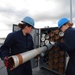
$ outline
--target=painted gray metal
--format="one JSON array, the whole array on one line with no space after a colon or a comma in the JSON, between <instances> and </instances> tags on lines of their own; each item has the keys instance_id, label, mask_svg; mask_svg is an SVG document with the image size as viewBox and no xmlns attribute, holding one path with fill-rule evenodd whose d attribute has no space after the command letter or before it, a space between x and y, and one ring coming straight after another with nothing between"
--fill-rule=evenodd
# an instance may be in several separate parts
<instances>
[{"instance_id":1,"label":"painted gray metal","mask_svg":"<svg viewBox=\"0 0 75 75\"><path fill-rule=\"evenodd\" d=\"M7 72L7 70L5 66L3 61L0 59L0 75L8 75Z\"/></svg>"}]
</instances>

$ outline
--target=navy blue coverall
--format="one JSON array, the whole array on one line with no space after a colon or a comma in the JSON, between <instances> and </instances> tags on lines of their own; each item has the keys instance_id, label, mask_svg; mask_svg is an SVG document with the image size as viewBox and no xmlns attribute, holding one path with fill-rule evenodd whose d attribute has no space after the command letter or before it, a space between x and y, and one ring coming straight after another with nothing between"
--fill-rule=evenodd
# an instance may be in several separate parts
<instances>
[{"instance_id":1,"label":"navy blue coverall","mask_svg":"<svg viewBox=\"0 0 75 75\"><path fill-rule=\"evenodd\" d=\"M8 57L9 56L14 55L28 51L32 49L33 49L33 43L32 36L29 34L28 34L25 36L23 35L22 30L20 30L9 34L6 39L4 43L1 47L0 49L1 51L1 58L4 59L4 57ZM30 61L27 61L27 62L19 66L13 70L11 72L9 69L8 74L9 75L32 75L32 72L31 65Z\"/></svg>"},{"instance_id":2,"label":"navy blue coverall","mask_svg":"<svg viewBox=\"0 0 75 75\"><path fill-rule=\"evenodd\" d=\"M65 31L64 36L64 44L62 45L61 43L61 46L68 54L70 58L68 64L65 74L66 75L75 75L75 29L70 27Z\"/></svg>"}]
</instances>

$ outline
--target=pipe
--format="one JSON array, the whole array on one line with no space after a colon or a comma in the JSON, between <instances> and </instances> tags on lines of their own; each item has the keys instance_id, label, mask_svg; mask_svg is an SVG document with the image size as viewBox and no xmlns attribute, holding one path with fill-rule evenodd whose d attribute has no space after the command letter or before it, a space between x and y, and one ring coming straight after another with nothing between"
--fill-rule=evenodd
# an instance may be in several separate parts
<instances>
[{"instance_id":1,"label":"pipe","mask_svg":"<svg viewBox=\"0 0 75 75\"><path fill-rule=\"evenodd\" d=\"M19 54L12 56L11 55L9 59L8 60L8 61L10 65L10 70L11 70L24 63L33 58L39 54L46 51L46 50L50 50L51 49L53 45L51 44L47 44L49 45L46 45L42 47L35 49L34 49L30 51Z\"/></svg>"},{"instance_id":2,"label":"pipe","mask_svg":"<svg viewBox=\"0 0 75 75\"><path fill-rule=\"evenodd\" d=\"M72 24L72 0L70 0L70 21Z\"/></svg>"}]
</instances>

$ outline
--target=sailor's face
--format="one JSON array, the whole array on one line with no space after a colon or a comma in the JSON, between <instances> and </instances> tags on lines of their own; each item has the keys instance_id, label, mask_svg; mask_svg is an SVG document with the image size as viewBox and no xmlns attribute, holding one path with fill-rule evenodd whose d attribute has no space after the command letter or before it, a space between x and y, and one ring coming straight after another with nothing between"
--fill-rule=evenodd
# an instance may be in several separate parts
<instances>
[{"instance_id":1,"label":"sailor's face","mask_svg":"<svg viewBox=\"0 0 75 75\"><path fill-rule=\"evenodd\" d=\"M31 26L27 28L29 29L27 31L29 32L26 32L30 34L31 33L33 28Z\"/></svg>"},{"instance_id":2,"label":"sailor's face","mask_svg":"<svg viewBox=\"0 0 75 75\"><path fill-rule=\"evenodd\" d=\"M65 24L59 29L63 32L65 32L65 31L67 27L67 25Z\"/></svg>"}]
</instances>

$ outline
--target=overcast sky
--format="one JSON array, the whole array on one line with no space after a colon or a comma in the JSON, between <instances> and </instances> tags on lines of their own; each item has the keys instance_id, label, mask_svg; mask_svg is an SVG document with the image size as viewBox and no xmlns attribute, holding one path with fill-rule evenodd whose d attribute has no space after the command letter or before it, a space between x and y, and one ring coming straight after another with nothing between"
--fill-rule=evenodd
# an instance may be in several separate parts
<instances>
[{"instance_id":1,"label":"overcast sky","mask_svg":"<svg viewBox=\"0 0 75 75\"><path fill-rule=\"evenodd\" d=\"M13 24L17 24L22 21L22 20L25 16L29 16L33 18L35 21L35 27L38 28L42 28L46 26L53 27L57 27L57 23L59 19L63 17L68 17L66 18L70 19L70 0L0 0L0 37L6 37L9 32L12 32L12 26ZM74 9L75 5L75 0L72 0L72 20L73 18L72 22L74 23L75 21L75 7Z\"/></svg>"}]
</instances>

